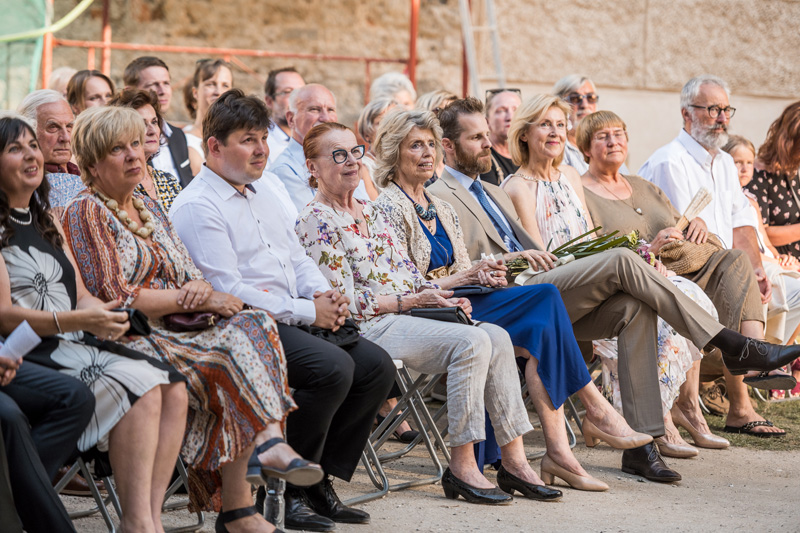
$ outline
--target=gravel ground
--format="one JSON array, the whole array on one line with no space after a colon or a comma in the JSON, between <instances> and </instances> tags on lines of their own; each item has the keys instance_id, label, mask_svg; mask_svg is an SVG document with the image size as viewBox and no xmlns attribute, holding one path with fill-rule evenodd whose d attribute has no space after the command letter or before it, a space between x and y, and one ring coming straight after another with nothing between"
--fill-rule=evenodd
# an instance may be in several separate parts
<instances>
[{"instance_id":1,"label":"gravel ground","mask_svg":"<svg viewBox=\"0 0 800 533\"><path fill-rule=\"evenodd\" d=\"M725 450L703 450L698 458L684 460L668 459L668 463L682 474L684 480L674 485L657 484L620 472L621 453L602 445L590 450L580 442L573 451L587 470L610 485L610 491L603 493L588 493L565 488L564 498L558 503L539 503L517 497L512 505L500 507L479 506L445 499L441 487L437 484L391 493L387 497L361 505L373 518L368 526L338 525L337 532L451 532L474 531L512 532L545 531L747 531L751 530L793 532L800 530L800 451L769 451L735 447ZM391 463L386 471L393 481L411 479L430 470L418 448L410 456ZM361 467L350 484L338 481L334 484L343 500L374 489ZM76 527L81 532L102 533L106 530L102 520L96 516L77 520ZM188 523L189 516L185 509L164 514L164 526L172 527ZM542 450L541 430L526 438L526 448L531 456ZM69 511L86 507L86 500L65 497ZM206 513L203 532L214 532L215 513ZM489 470L488 477L494 480L494 472ZM538 460L532 463L538 470Z\"/></svg>"}]
</instances>

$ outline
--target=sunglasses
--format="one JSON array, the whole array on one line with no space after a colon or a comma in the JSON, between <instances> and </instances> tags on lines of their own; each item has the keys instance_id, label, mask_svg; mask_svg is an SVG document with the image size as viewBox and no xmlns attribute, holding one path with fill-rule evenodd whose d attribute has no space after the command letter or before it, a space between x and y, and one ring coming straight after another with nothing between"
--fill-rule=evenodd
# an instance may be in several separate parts
<instances>
[{"instance_id":1,"label":"sunglasses","mask_svg":"<svg viewBox=\"0 0 800 533\"><path fill-rule=\"evenodd\" d=\"M497 88L491 89L486 90L485 95L485 101L488 105L491 99L496 95L505 92L509 92L514 93L521 97L521 89L517 88Z\"/></svg>"},{"instance_id":2,"label":"sunglasses","mask_svg":"<svg viewBox=\"0 0 800 533\"><path fill-rule=\"evenodd\" d=\"M564 98L569 103L573 105L578 105L584 100L590 104L596 104L599 100L599 96L595 93L589 93L584 95L577 93L571 93Z\"/></svg>"}]
</instances>

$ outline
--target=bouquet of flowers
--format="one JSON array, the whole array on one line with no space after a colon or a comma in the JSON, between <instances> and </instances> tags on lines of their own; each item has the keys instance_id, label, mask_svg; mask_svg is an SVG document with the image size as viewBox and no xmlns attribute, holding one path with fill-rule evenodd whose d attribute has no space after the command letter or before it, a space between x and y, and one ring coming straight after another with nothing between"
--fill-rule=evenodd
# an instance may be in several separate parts
<instances>
[{"instance_id":1,"label":"bouquet of flowers","mask_svg":"<svg viewBox=\"0 0 800 533\"><path fill-rule=\"evenodd\" d=\"M619 231L614 232L581 242L583 238L602 229L601 225L574 238L551 251L558 259L556 266L567 263L573 260L593 255L613 248L625 247L637 252L639 245L639 232L635 230L627 234L618 235ZM507 263L510 276L515 277L530 268L528 261L521 256ZM552 244L552 240L548 244L548 249Z\"/></svg>"}]
</instances>

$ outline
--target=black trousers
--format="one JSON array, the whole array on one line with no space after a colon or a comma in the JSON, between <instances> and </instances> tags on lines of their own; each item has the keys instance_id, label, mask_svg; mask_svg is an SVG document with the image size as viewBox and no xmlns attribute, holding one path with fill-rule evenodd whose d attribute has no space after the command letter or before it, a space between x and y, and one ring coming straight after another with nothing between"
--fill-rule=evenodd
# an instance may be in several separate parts
<instances>
[{"instance_id":1,"label":"black trousers","mask_svg":"<svg viewBox=\"0 0 800 533\"><path fill-rule=\"evenodd\" d=\"M55 370L27 361L20 366L16 376L10 384L0 388L0 423L8 462L11 485L17 512L27 532L75 531L60 499L53 489L52 481L58 469L76 454L76 442L92 417L95 403L93 395L87 386L80 381Z\"/></svg>"},{"instance_id":2,"label":"black trousers","mask_svg":"<svg viewBox=\"0 0 800 533\"><path fill-rule=\"evenodd\" d=\"M10 477L5 450L4 442L2 438L2 432L0 429L0 521L2 521L4 531L11 533L23 533L22 525L16 511L10 481Z\"/></svg>"},{"instance_id":3,"label":"black trousers","mask_svg":"<svg viewBox=\"0 0 800 533\"><path fill-rule=\"evenodd\" d=\"M370 433L376 415L394 382L396 372L394 364L386 351L363 338L345 350L312 335L297 327L278 323L278 331L287 357L289 386L295 389L294 398L299 408L290 414L287 421L287 441L302 457L319 463L327 473L347 481L351 479Z\"/></svg>"}]
</instances>

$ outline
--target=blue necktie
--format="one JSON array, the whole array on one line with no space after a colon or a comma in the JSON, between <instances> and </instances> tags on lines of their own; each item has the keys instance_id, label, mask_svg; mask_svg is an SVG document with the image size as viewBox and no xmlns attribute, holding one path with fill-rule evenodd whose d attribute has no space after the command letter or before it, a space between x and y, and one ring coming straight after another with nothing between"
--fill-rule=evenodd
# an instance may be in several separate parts
<instances>
[{"instance_id":1,"label":"blue necktie","mask_svg":"<svg viewBox=\"0 0 800 533\"><path fill-rule=\"evenodd\" d=\"M524 250L524 248L516 238L512 229L504 218L492 207L480 181L476 179L470 186L470 190L474 193L483 209L492 221L496 229L510 251L515 252Z\"/></svg>"}]
</instances>

